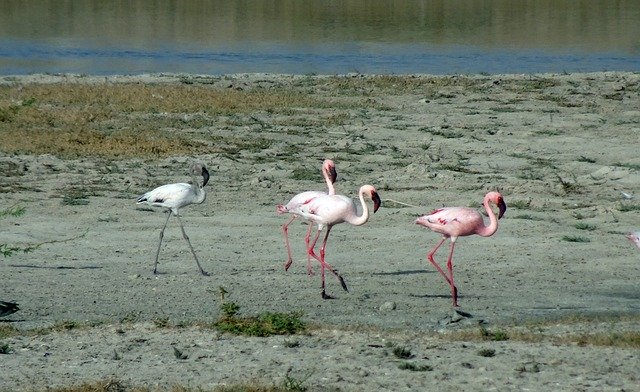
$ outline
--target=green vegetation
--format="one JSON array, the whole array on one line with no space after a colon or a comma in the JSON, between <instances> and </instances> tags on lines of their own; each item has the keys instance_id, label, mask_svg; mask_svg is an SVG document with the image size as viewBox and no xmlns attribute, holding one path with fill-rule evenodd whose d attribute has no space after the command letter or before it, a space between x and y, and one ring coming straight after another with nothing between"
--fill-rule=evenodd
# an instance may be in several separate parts
<instances>
[{"instance_id":1,"label":"green vegetation","mask_svg":"<svg viewBox=\"0 0 640 392\"><path fill-rule=\"evenodd\" d=\"M302 312L295 312L286 314L269 312L264 312L255 317L238 317L239 306L232 302L224 302L220 305L221 315L213 325L214 328L220 331L240 335L264 337L274 335L287 335L299 333L304 331L306 327L304 323L301 319Z\"/></svg>"}]
</instances>

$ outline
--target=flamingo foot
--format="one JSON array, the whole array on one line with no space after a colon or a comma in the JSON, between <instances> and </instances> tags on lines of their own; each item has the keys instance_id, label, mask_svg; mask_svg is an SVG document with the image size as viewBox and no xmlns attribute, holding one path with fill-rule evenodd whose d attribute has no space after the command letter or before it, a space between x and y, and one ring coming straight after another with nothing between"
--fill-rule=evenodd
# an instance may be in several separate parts
<instances>
[{"instance_id":1,"label":"flamingo foot","mask_svg":"<svg viewBox=\"0 0 640 392\"><path fill-rule=\"evenodd\" d=\"M346 284L344 280L341 276L338 275L338 278L340 282L343 289L347 292L349 292L349 291Z\"/></svg>"},{"instance_id":2,"label":"flamingo foot","mask_svg":"<svg viewBox=\"0 0 640 392\"><path fill-rule=\"evenodd\" d=\"M210 276L210 273L207 272L203 270L200 271L203 276Z\"/></svg>"},{"instance_id":3,"label":"flamingo foot","mask_svg":"<svg viewBox=\"0 0 640 392\"><path fill-rule=\"evenodd\" d=\"M289 259L284 265L284 266L285 271L289 271L288 270L292 264L293 260Z\"/></svg>"},{"instance_id":4,"label":"flamingo foot","mask_svg":"<svg viewBox=\"0 0 640 392\"><path fill-rule=\"evenodd\" d=\"M326 293L324 289L322 291L322 298L326 300L329 299L334 299L336 298L327 294Z\"/></svg>"}]
</instances>

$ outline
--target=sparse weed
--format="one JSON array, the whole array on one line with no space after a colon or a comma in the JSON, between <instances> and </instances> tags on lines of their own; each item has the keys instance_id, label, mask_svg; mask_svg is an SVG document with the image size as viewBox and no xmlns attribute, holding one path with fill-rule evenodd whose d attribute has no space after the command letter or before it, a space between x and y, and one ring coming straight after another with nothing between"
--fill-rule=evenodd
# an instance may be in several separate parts
<instances>
[{"instance_id":1,"label":"sparse weed","mask_svg":"<svg viewBox=\"0 0 640 392\"><path fill-rule=\"evenodd\" d=\"M640 210L640 204L625 203L621 203L618 208L619 211L623 212L627 212L636 211Z\"/></svg>"},{"instance_id":2,"label":"sparse weed","mask_svg":"<svg viewBox=\"0 0 640 392\"><path fill-rule=\"evenodd\" d=\"M433 367L427 364L418 365L417 363L413 362L408 362L404 361L406 362L401 362L398 366L398 368L402 370L419 371L421 372L426 371L432 371Z\"/></svg>"},{"instance_id":3,"label":"sparse weed","mask_svg":"<svg viewBox=\"0 0 640 392\"><path fill-rule=\"evenodd\" d=\"M595 159L583 156L581 156L576 160L579 162L592 163L596 163L596 161Z\"/></svg>"},{"instance_id":4,"label":"sparse weed","mask_svg":"<svg viewBox=\"0 0 640 392\"><path fill-rule=\"evenodd\" d=\"M0 354L10 354L13 350L8 343L0 343Z\"/></svg>"},{"instance_id":5,"label":"sparse weed","mask_svg":"<svg viewBox=\"0 0 640 392\"><path fill-rule=\"evenodd\" d=\"M493 349L483 348L485 349L481 349L478 351L478 355L484 357L491 357L495 356L495 350Z\"/></svg>"},{"instance_id":6,"label":"sparse weed","mask_svg":"<svg viewBox=\"0 0 640 392\"><path fill-rule=\"evenodd\" d=\"M509 337L506 331L500 330L495 331L491 331L481 326L480 329L480 335L486 340L498 341L502 341L509 340Z\"/></svg>"},{"instance_id":7,"label":"sparse weed","mask_svg":"<svg viewBox=\"0 0 640 392\"><path fill-rule=\"evenodd\" d=\"M574 227L577 229L581 230L592 231L596 229L596 226L594 225L583 222L579 222L574 225Z\"/></svg>"},{"instance_id":8,"label":"sparse weed","mask_svg":"<svg viewBox=\"0 0 640 392\"><path fill-rule=\"evenodd\" d=\"M563 242L564 241L578 243L587 243L591 241L589 238L585 237L569 235L566 235L562 237Z\"/></svg>"},{"instance_id":9,"label":"sparse weed","mask_svg":"<svg viewBox=\"0 0 640 392\"><path fill-rule=\"evenodd\" d=\"M411 352L411 350L405 347L401 346L397 346L393 348L393 353L397 358L404 359L408 359L413 357L413 355Z\"/></svg>"}]
</instances>

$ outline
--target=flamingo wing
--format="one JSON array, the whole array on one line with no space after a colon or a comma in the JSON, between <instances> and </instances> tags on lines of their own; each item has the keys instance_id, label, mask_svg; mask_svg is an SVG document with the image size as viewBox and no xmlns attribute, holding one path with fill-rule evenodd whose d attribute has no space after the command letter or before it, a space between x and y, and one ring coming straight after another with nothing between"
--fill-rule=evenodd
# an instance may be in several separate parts
<instances>
[{"instance_id":1,"label":"flamingo wing","mask_svg":"<svg viewBox=\"0 0 640 392\"><path fill-rule=\"evenodd\" d=\"M138 198L137 203L147 203L153 205L161 205L168 206L186 198L191 191L191 185L186 183L176 183L172 184L167 184L156 188L146 193Z\"/></svg>"}]
</instances>

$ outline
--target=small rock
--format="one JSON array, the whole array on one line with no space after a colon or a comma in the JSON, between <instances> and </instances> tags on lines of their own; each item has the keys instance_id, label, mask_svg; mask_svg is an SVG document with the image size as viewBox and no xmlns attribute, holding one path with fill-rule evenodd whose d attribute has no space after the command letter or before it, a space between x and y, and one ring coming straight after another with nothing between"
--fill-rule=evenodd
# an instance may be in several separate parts
<instances>
[{"instance_id":1,"label":"small rock","mask_svg":"<svg viewBox=\"0 0 640 392\"><path fill-rule=\"evenodd\" d=\"M392 301L387 301L380 306L379 310L384 312L388 312L396 309L396 303Z\"/></svg>"}]
</instances>

